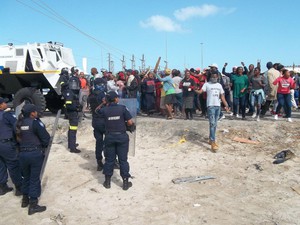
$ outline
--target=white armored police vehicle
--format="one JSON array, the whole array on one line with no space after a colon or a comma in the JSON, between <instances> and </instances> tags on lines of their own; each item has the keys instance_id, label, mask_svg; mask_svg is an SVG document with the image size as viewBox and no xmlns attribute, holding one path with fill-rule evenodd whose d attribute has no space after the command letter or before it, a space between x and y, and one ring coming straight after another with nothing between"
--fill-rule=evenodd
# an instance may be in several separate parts
<instances>
[{"instance_id":1,"label":"white armored police vehicle","mask_svg":"<svg viewBox=\"0 0 300 225\"><path fill-rule=\"evenodd\" d=\"M72 50L63 46L63 44L55 42L49 42L47 43L37 43L22 45L13 45L12 43L0 46L0 96L8 98L13 102L13 107L15 108L20 104L25 101L32 103L38 106L41 113L47 108L54 113L63 107L64 102L61 97L61 93L59 81L61 69L65 67L70 68L76 65L73 55Z\"/></svg>"}]
</instances>

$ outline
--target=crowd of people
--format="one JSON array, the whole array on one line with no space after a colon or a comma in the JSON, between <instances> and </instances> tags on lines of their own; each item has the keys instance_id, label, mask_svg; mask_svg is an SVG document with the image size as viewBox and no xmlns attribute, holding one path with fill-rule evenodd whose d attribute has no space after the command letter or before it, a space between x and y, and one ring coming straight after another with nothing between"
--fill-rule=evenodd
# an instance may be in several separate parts
<instances>
[{"instance_id":1,"label":"crowd of people","mask_svg":"<svg viewBox=\"0 0 300 225\"><path fill-rule=\"evenodd\" d=\"M90 86L93 87L93 80L98 77L102 79L105 86L105 91L115 91L120 98L137 98L137 113L150 116L155 113L164 116L168 119L179 118L192 119L196 112L199 111L201 117L207 117L207 95L205 92L200 94L195 91L202 88L205 83L210 81L210 77L212 73L218 73L218 83L220 83L224 91L225 98L231 111L231 115L237 118L246 119L247 115L253 117L258 121L271 109L270 113L274 115L275 120L282 116L286 118L288 122L292 122L291 114L292 110L298 108L299 102L299 74L286 69L279 63L268 62L266 65L267 69L263 73L259 62L256 67L252 63L247 67L242 61L240 66L233 66L231 72L226 71L227 62L220 71L217 64L213 63L206 69L200 70L200 68L185 69L183 73L177 69L166 69L157 73L150 71L140 71L130 69L113 74L103 69L100 75L96 68L92 68ZM222 111L219 119L225 118Z\"/></svg>"},{"instance_id":2,"label":"crowd of people","mask_svg":"<svg viewBox=\"0 0 300 225\"><path fill-rule=\"evenodd\" d=\"M269 62L266 64L267 70L262 73L260 62L258 62L256 68L252 63L247 67L242 61L240 66L233 66L231 72L226 72L227 63L225 63L220 73L218 64L213 63L206 69L200 70L200 68L185 69L183 73L177 69L172 70L167 68L160 72L148 70L140 72L136 70L126 69L114 75L110 72L102 69L100 74L96 68L91 69L91 77L88 83L90 88L91 94L95 91L106 93L112 91L116 93L119 98L129 98L136 99L137 103L137 114L151 116L155 113L164 117L168 120L175 118L181 118L187 120L193 120L195 115L200 114L200 117L208 118L210 126L210 133L209 144L211 144L211 149L215 152L218 148L215 137L217 122L225 118L223 111L226 110L232 117L246 120L247 116L260 121L268 111L273 115L275 120L282 116L286 118L288 122L292 122L292 109L298 108L299 100L299 88L300 80L298 74L288 70L281 64Z\"/></svg>"}]
</instances>

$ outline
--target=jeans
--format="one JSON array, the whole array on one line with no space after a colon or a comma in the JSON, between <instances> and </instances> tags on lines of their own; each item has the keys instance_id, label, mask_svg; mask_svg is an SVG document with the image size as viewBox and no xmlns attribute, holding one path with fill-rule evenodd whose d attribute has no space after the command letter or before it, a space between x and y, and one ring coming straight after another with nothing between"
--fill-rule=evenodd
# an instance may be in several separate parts
<instances>
[{"instance_id":1,"label":"jeans","mask_svg":"<svg viewBox=\"0 0 300 225\"><path fill-rule=\"evenodd\" d=\"M276 114L279 114L282 107L283 107L287 118L290 118L291 116L291 109L292 105L291 100L291 96L290 92L289 94L283 94L277 93L278 106L277 106L276 110Z\"/></svg>"},{"instance_id":2,"label":"jeans","mask_svg":"<svg viewBox=\"0 0 300 225\"><path fill-rule=\"evenodd\" d=\"M225 99L227 103L230 108L232 107L231 96L230 90L226 89L224 90L225 94Z\"/></svg>"},{"instance_id":3,"label":"jeans","mask_svg":"<svg viewBox=\"0 0 300 225\"><path fill-rule=\"evenodd\" d=\"M241 108L242 113L242 117L245 117L245 102L246 96L244 96L246 95L242 96L238 98L233 98L233 111L234 115L238 114L239 113L238 110L238 106L242 107Z\"/></svg>"},{"instance_id":4,"label":"jeans","mask_svg":"<svg viewBox=\"0 0 300 225\"><path fill-rule=\"evenodd\" d=\"M208 117L209 121L209 125L210 129L209 136L210 141L214 142L216 138L215 137L217 125L217 123L220 113L220 106L211 106L207 108Z\"/></svg>"},{"instance_id":5,"label":"jeans","mask_svg":"<svg viewBox=\"0 0 300 225\"><path fill-rule=\"evenodd\" d=\"M182 91L181 93L177 93L176 96L177 103L174 104L174 109L176 106L181 113L182 111Z\"/></svg>"},{"instance_id":6,"label":"jeans","mask_svg":"<svg viewBox=\"0 0 300 225\"><path fill-rule=\"evenodd\" d=\"M251 104L254 109L255 106L255 102L257 105L261 105L263 100L262 101L262 96L261 94L255 95L253 92L250 96L251 98Z\"/></svg>"}]
</instances>

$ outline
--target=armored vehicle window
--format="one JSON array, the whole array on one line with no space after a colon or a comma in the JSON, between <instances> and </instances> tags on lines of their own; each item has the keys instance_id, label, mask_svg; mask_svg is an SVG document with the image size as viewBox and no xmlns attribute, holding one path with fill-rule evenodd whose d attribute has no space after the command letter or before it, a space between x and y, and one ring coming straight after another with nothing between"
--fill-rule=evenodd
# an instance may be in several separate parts
<instances>
[{"instance_id":1,"label":"armored vehicle window","mask_svg":"<svg viewBox=\"0 0 300 225\"><path fill-rule=\"evenodd\" d=\"M37 48L38 52L40 55L41 59L43 59L43 56L40 48Z\"/></svg>"},{"instance_id":2,"label":"armored vehicle window","mask_svg":"<svg viewBox=\"0 0 300 225\"><path fill-rule=\"evenodd\" d=\"M21 49L16 49L16 56L24 56L24 52L23 48L19 48Z\"/></svg>"}]
</instances>

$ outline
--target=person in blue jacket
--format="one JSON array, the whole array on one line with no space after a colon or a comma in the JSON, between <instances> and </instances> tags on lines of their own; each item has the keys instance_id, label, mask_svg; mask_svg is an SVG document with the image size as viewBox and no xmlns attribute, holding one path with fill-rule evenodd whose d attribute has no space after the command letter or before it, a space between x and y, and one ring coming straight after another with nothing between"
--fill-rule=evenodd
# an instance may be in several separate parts
<instances>
[{"instance_id":1,"label":"person in blue jacket","mask_svg":"<svg viewBox=\"0 0 300 225\"><path fill-rule=\"evenodd\" d=\"M9 172L11 179L14 184L16 188L15 196L19 196L23 194L21 192L22 178L21 173L19 165L19 161L17 157L16 144L13 133L14 125L16 121L15 115L10 112L6 112L8 99L0 97L0 195L4 195L8 192L12 191L14 188L7 186L8 176L8 172Z\"/></svg>"},{"instance_id":2,"label":"person in blue jacket","mask_svg":"<svg viewBox=\"0 0 300 225\"><path fill-rule=\"evenodd\" d=\"M24 208L29 205L28 214L31 215L38 212L42 212L46 210L46 206L38 206L38 199L41 194L41 184L40 175L44 159L44 150L48 145L50 140L50 136L41 120L38 117L38 110L36 106L32 104L24 104L22 111L18 118L16 125L15 131L18 144L19 152L19 157L21 169L23 176L22 190L23 196L21 207Z\"/></svg>"}]
</instances>

